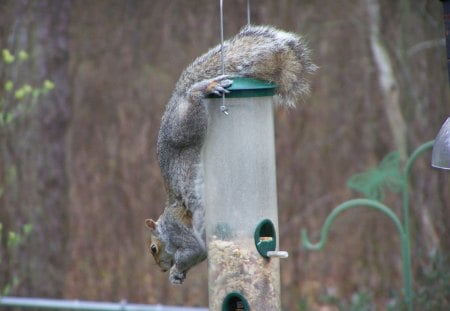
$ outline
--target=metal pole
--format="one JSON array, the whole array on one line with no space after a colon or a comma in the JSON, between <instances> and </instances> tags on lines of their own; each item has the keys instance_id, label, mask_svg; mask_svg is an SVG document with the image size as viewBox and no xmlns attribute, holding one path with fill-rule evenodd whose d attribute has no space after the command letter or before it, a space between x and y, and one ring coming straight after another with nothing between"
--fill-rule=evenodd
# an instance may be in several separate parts
<instances>
[{"instance_id":1,"label":"metal pole","mask_svg":"<svg viewBox=\"0 0 450 311\"><path fill-rule=\"evenodd\" d=\"M250 26L251 22L251 13L250 4L250 0L247 0L247 25Z\"/></svg>"},{"instance_id":2,"label":"metal pole","mask_svg":"<svg viewBox=\"0 0 450 311\"><path fill-rule=\"evenodd\" d=\"M443 2L444 18L445 28L446 44L447 64L447 65L449 80L450 82L450 1L448 0L441 0L442 4Z\"/></svg>"},{"instance_id":3,"label":"metal pole","mask_svg":"<svg viewBox=\"0 0 450 311\"><path fill-rule=\"evenodd\" d=\"M411 257L410 234L410 215L409 192L409 178L411 170L416 160L420 156L425 152L431 150L434 144L434 140L421 144L410 156L407 161L404 167L403 173L402 188L402 198L403 202L402 209L403 226L406 237L405 242L405 255L403 259L404 278L408 279L404 281L408 286L404 288L405 292L405 298L409 311L413 310L413 297L414 295L412 287L412 278Z\"/></svg>"},{"instance_id":4,"label":"metal pole","mask_svg":"<svg viewBox=\"0 0 450 311\"><path fill-rule=\"evenodd\" d=\"M130 304L125 301L117 303L88 301L70 300L49 299L35 298L9 297L0 297L0 307L30 308L39 309L49 309L80 310L103 311L208 311L207 308L182 307L172 306L138 304Z\"/></svg>"}]
</instances>

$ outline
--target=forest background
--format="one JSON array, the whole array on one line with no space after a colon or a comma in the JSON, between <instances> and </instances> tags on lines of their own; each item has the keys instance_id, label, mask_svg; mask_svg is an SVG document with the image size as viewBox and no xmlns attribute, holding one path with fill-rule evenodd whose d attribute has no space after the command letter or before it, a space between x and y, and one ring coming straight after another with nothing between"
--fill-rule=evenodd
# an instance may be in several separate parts
<instances>
[{"instance_id":1,"label":"forest background","mask_svg":"<svg viewBox=\"0 0 450 311\"><path fill-rule=\"evenodd\" d=\"M0 220L2 227L0 250L0 291L9 295L152 303L207 306L206 262L194 268L183 286L173 286L153 263L146 246L145 218L156 218L162 211L165 199L163 185L156 158L156 139L163 110L181 71L195 58L219 42L219 1L201 0L152 1L22 0L0 0L0 120ZM383 309L399 295L401 286L401 266L399 240L394 226L385 216L366 209L359 209L342 215L333 226L328 244L321 252L311 252L301 248L300 229L307 229L315 242L325 218L338 203L363 195L345 185L351 176L377 166L390 151L399 150L402 159L422 143L433 139L450 111L442 4L437 0L362 0L358 1L252 0L252 23L268 24L304 35L313 51L313 60L321 68L312 79L312 95L293 110L276 110L277 177L281 249L289 251L290 257L281 264L282 302L287 310L318 309L335 301L349 306L356 297L364 297ZM416 304L423 310L437 306L448 307L450 293L448 256L450 252L450 179L448 173L430 168L430 154L414 166L411 183L411 211L414 287L417 294ZM246 0L225 0L225 37L230 37L246 23ZM401 194L385 191L384 200L399 216L401 212ZM384 58L375 55L377 45L384 53Z\"/></svg>"}]
</instances>

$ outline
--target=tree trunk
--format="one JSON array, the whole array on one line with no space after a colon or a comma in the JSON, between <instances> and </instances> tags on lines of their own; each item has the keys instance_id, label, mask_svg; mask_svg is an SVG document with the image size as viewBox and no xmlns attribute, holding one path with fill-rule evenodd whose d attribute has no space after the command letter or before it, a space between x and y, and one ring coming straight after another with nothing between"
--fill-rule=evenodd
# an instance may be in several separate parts
<instances>
[{"instance_id":1,"label":"tree trunk","mask_svg":"<svg viewBox=\"0 0 450 311\"><path fill-rule=\"evenodd\" d=\"M370 45L374 60L378 73L378 79L383 98L385 111L395 143L396 147L399 151L404 161L407 155L407 144L406 125L401 111L399 86L396 79L392 62L390 58L388 50L381 40L380 33L380 21L379 4L378 0L366 0L367 8L368 12Z\"/></svg>"},{"instance_id":2,"label":"tree trunk","mask_svg":"<svg viewBox=\"0 0 450 311\"><path fill-rule=\"evenodd\" d=\"M13 171L14 180L9 179L8 184L3 180L5 190L1 215L11 231L19 232L24 224L32 224L32 232L23 242L22 246L9 252L20 252L14 255L28 260L20 260L20 265L11 259L8 263L8 270L14 272L20 283L21 294L40 296L62 296L65 265L66 228L68 224L67 214L68 190L68 182L66 174L66 165L65 140L70 113L68 70L68 46L69 0L55 1L7 1L2 8L1 19L4 19L2 32L9 36L0 38L2 46L7 48L17 57L13 64L3 67L3 80L13 79L15 90L27 84L40 95L30 93L22 99L8 98L7 104L18 115L8 126L3 128L2 143L3 162L1 163L3 172ZM51 81L56 87L52 90L44 91L43 85L45 80ZM30 55L27 61L19 62L18 53L22 50ZM9 149L4 147L10 145L14 146Z\"/></svg>"}]
</instances>

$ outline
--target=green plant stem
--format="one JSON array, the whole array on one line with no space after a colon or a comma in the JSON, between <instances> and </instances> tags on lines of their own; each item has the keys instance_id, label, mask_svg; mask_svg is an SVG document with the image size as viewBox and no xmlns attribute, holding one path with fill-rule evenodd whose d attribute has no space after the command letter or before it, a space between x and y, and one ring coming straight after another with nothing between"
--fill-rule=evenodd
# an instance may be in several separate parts
<instances>
[{"instance_id":1,"label":"green plant stem","mask_svg":"<svg viewBox=\"0 0 450 311\"><path fill-rule=\"evenodd\" d=\"M435 140L431 140L418 147L410 156L405 164L402 179L402 213L404 233L407 238L405 240L405 256L403 256L403 278L406 279L403 284L408 284L408 287L404 286L405 298L409 311L413 311L413 298L412 281L411 256L410 233L410 215L409 192L409 179L411 170L418 157L427 151L432 149Z\"/></svg>"},{"instance_id":2,"label":"green plant stem","mask_svg":"<svg viewBox=\"0 0 450 311\"><path fill-rule=\"evenodd\" d=\"M407 160L402 175L402 223L395 213L387 206L377 200L367 199L355 199L344 202L338 206L328 215L322 228L319 242L315 243L311 243L308 238L307 231L303 229L301 232L301 236L304 247L309 250L321 250L324 246L328 237L329 231L332 224L339 214L351 208L363 206L370 207L383 213L391 219L397 228L400 237L403 274L403 288L406 305L409 311L413 311L413 299L414 295L412 287L411 253L410 238L410 223L409 194L409 176L413 165L419 156L433 147L434 141L429 141L418 147L410 156Z\"/></svg>"},{"instance_id":3,"label":"green plant stem","mask_svg":"<svg viewBox=\"0 0 450 311\"><path fill-rule=\"evenodd\" d=\"M380 211L391 219L398 231L400 237L403 268L403 285L405 292L405 299L410 311L412 310L412 304L411 300L412 294L412 288L410 272L410 265L406 264L410 259L408 237L405 232L401 222L394 212L389 207L378 201L370 199L354 199L345 202L336 207L329 215L326 219L321 231L320 241L314 244L309 241L306 230L302 230L302 241L305 248L309 250L321 250L325 245L331 225L339 214L349 209L364 206Z\"/></svg>"},{"instance_id":4,"label":"green plant stem","mask_svg":"<svg viewBox=\"0 0 450 311\"><path fill-rule=\"evenodd\" d=\"M304 228L301 233L303 245L306 249L311 250L321 250L325 245L326 241L328 238L329 231L332 224L339 214L351 208L366 206L380 211L387 215L394 223L400 235L404 235L404 231L401 223L397 216L393 213L389 207L378 201L371 199L358 198L360 199L353 199L342 203L335 208L333 210L326 219L322 228L319 242L315 243L311 243L308 238L307 232Z\"/></svg>"}]
</instances>

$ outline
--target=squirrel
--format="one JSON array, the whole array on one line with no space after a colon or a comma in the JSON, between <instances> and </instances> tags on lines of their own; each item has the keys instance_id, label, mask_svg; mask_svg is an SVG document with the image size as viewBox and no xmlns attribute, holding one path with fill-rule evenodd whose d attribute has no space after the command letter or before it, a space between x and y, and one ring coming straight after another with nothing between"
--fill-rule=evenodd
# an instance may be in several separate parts
<instances>
[{"instance_id":1,"label":"squirrel","mask_svg":"<svg viewBox=\"0 0 450 311\"><path fill-rule=\"evenodd\" d=\"M207 255L204 218L205 210L202 194L203 175L201 163L201 151L206 135L208 122L206 102L202 99L211 94L222 95L232 83L232 77L249 77L274 82L278 85L274 99L275 103L292 108L299 99L309 92L309 83L307 76L315 71L318 67L311 61L310 52L301 36L266 26L255 26L247 25L236 36L223 43L223 56L226 75L221 75L221 45L217 46L198 58L182 72L163 115L157 141L157 155L166 191L167 199L164 211L157 221L146 218L145 222L150 232L148 247L158 266L165 272L170 270L169 279L172 284L180 284L185 280L187 271L195 265L206 259Z\"/></svg>"}]
</instances>

